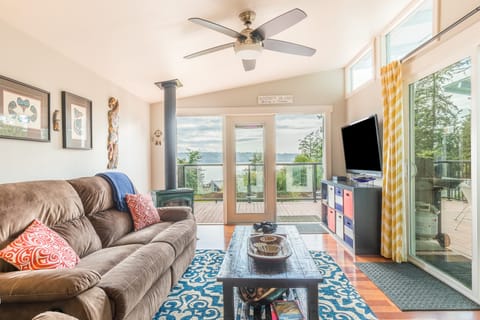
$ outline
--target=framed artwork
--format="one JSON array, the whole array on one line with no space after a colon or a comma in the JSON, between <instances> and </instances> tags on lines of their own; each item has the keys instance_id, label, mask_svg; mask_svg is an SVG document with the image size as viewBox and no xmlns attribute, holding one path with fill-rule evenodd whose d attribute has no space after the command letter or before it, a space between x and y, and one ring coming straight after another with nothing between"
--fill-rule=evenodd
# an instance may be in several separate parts
<instances>
[{"instance_id":1,"label":"framed artwork","mask_svg":"<svg viewBox=\"0 0 480 320\"><path fill-rule=\"evenodd\" d=\"M68 92L62 91L62 118L63 140L63 148L74 149L92 149L92 101Z\"/></svg>"},{"instance_id":2,"label":"framed artwork","mask_svg":"<svg viewBox=\"0 0 480 320\"><path fill-rule=\"evenodd\" d=\"M48 142L50 141L50 96L49 92L20 82L15 80L0 76L0 138L4 138Z\"/></svg>"}]
</instances>

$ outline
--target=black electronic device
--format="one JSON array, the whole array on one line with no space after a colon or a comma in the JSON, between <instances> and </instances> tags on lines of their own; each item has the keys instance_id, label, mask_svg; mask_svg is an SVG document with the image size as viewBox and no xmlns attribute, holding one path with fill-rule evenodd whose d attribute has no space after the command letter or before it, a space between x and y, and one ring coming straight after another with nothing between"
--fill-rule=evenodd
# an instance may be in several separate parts
<instances>
[{"instance_id":1,"label":"black electronic device","mask_svg":"<svg viewBox=\"0 0 480 320\"><path fill-rule=\"evenodd\" d=\"M346 169L348 173L365 175L380 176L382 175L382 156L380 135L377 117L375 114L366 118L359 120L341 128Z\"/></svg>"}]
</instances>

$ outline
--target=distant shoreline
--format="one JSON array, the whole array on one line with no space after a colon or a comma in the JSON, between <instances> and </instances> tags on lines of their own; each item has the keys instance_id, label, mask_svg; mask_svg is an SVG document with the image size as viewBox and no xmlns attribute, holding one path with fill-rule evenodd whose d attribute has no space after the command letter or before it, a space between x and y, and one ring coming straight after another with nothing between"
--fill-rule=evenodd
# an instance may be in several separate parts
<instances>
[{"instance_id":1,"label":"distant shoreline","mask_svg":"<svg viewBox=\"0 0 480 320\"><path fill-rule=\"evenodd\" d=\"M219 152L200 152L201 158L197 163L200 164L210 164L223 163L223 153ZM276 162L293 162L298 153L276 153ZM250 152L244 152L242 153L238 153L238 157L237 161L240 162L246 163L250 162L254 154ZM180 152L176 155L178 159L188 159L188 152Z\"/></svg>"}]
</instances>

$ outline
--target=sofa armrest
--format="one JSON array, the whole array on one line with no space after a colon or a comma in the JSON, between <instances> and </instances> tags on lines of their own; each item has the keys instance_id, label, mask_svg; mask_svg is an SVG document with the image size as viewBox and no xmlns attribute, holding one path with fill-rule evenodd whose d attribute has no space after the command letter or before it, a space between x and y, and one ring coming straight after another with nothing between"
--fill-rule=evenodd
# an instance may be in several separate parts
<instances>
[{"instance_id":1,"label":"sofa armrest","mask_svg":"<svg viewBox=\"0 0 480 320\"><path fill-rule=\"evenodd\" d=\"M188 218L192 218L193 220L193 215L190 207L186 206L171 206L169 207L161 207L157 208L157 211L162 221L173 221L171 222L177 221L184 220Z\"/></svg>"},{"instance_id":2,"label":"sofa armrest","mask_svg":"<svg viewBox=\"0 0 480 320\"><path fill-rule=\"evenodd\" d=\"M77 295L94 286L100 281L101 276L95 271L78 268L72 269L56 269L25 271L16 271L0 273L0 301L4 303L33 302L63 300Z\"/></svg>"}]
</instances>

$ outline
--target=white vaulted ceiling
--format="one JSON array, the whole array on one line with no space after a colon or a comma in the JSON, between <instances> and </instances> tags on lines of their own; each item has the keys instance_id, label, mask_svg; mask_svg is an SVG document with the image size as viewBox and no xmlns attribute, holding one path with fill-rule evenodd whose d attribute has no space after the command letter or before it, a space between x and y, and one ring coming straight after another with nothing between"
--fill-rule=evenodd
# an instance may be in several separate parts
<instances>
[{"instance_id":1,"label":"white vaulted ceiling","mask_svg":"<svg viewBox=\"0 0 480 320\"><path fill-rule=\"evenodd\" d=\"M184 97L248 85L343 67L383 29L411 0L241 0L80 0L0 0L0 20L20 30L89 69L149 102L161 101L164 93L155 86L154 82L178 78L185 86L177 92L177 96ZM238 31L244 28L237 15L246 9L254 10L257 14L252 29L293 8L300 8L309 15L306 19L271 38L298 43L318 49L313 57L296 56L264 50L253 71L245 72L240 59L235 56L232 48L188 60L182 57L188 54L232 41L228 36L189 22L189 17L201 17Z\"/></svg>"}]
</instances>

